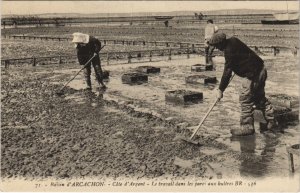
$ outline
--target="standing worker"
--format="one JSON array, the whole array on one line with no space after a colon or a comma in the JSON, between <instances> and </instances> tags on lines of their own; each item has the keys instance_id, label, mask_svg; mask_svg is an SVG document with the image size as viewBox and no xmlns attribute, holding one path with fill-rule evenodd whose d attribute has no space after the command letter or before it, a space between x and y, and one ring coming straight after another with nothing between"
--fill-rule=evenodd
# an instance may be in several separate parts
<instances>
[{"instance_id":1,"label":"standing worker","mask_svg":"<svg viewBox=\"0 0 300 193\"><path fill-rule=\"evenodd\" d=\"M218 32L218 28L214 23L213 25L213 20L209 19L208 21L207 19L207 24L205 28L205 52L206 64L210 63L210 62L214 48L214 47L209 45L209 43L208 43L213 35L214 34L217 32Z\"/></svg>"},{"instance_id":2,"label":"standing worker","mask_svg":"<svg viewBox=\"0 0 300 193\"><path fill-rule=\"evenodd\" d=\"M92 60L86 67L84 70L84 74L87 85L87 89L91 90L92 89L91 84L91 76L90 78L91 72L91 65L92 63L94 69L97 82L101 85L101 88L105 89L107 88L103 82L103 72L101 66L100 58L99 56L99 52L101 49L101 43L99 40L92 36L86 34L78 33L74 33L72 42L75 43L75 46L77 50L77 55L80 65L84 65L94 56L95 56Z\"/></svg>"},{"instance_id":3,"label":"standing worker","mask_svg":"<svg viewBox=\"0 0 300 193\"><path fill-rule=\"evenodd\" d=\"M242 87L239 99L241 106L241 112L240 121L241 127L238 129L231 129L231 134L234 136L240 136L251 135L255 133L254 126L254 117L253 119L254 105L258 109L262 110L264 116L267 121L267 128L270 130L277 128L277 122L274 118L274 110L271 104L265 96L265 84L267 77L267 70L265 69L264 62L259 56L246 45L236 37L232 37L227 39L225 33L217 33L212 36L209 44L224 52L225 64L223 73L219 87L217 90L217 97L219 100L223 97L223 93L228 85L233 72L237 75L243 78Z\"/></svg>"}]
</instances>

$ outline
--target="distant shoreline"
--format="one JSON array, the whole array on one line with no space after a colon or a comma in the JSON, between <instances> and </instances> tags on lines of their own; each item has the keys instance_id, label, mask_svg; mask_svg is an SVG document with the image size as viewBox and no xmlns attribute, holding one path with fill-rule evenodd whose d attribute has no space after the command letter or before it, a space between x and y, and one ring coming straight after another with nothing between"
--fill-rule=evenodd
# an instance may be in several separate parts
<instances>
[{"instance_id":1,"label":"distant shoreline","mask_svg":"<svg viewBox=\"0 0 300 193\"><path fill-rule=\"evenodd\" d=\"M201 13L205 15L247 15L251 14L255 15L262 14L271 14L275 13L286 12L286 10L267 10L245 9L233 9L231 10L225 10L203 11L183 11L161 12L143 12L121 13L93 13L89 14L81 13L52 13L30 14L6 14L0 15L3 17L1 18L14 17L41 17L45 18L50 17L129 17L150 16L176 16L193 15L196 13ZM290 12L298 12L298 10L290 10Z\"/></svg>"}]
</instances>

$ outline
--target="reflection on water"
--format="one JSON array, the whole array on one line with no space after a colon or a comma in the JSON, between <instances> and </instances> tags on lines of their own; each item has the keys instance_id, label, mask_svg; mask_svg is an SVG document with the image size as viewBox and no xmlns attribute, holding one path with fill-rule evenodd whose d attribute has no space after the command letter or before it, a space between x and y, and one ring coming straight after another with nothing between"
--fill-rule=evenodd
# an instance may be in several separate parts
<instances>
[{"instance_id":1,"label":"reflection on water","mask_svg":"<svg viewBox=\"0 0 300 193\"><path fill-rule=\"evenodd\" d=\"M85 104L88 106L95 107L102 106L104 105L103 100L103 95L105 91L106 90L98 89L97 90L93 92L92 90L85 90L83 97L85 98Z\"/></svg>"},{"instance_id":2,"label":"reflection on water","mask_svg":"<svg viewBox=\"0 0 300 193\"><path fill-rule=\"evenodd\" d=\"M103 106L103 95L105 91L106 90L101 89L98 89L94 91L87 89L81 89L77 92L71 95L66 96L65 99L70 100L76 103L77 104L83 104L87 107L94 107Z\"/></svg>"},{"instance_id":3,"label":"reflection on water","mask_svg":"<svg viewBox=\"0 0 300 193\"><path fill-rule=\"evenodd\" d=\"M245 177L260 177L267 176L272 170L276 170L276 167L273 165L280 164L281 167L284 163L278 163L276 159L280 159L280 157L276 157L276 147L280 144L279 135L270 135L266 134L264 135L256 135L244 137L236 138L231 138L232 141L239 143L242 158L239 169L240 173L240 176Z\"/></svg>"},{"instance_id":4,"label":"reflection on water","mask_svg":"<svg viewBox=\"0 0 300 193\"><path fill-rule=\"evenodd\" d=\"M94 90L86 89L86 83L80 77L76 79L75 79L71 82L70 82L68 86L78 91L78 92L75 93L71 95L66 96L65 100L66 99L70 99L74 101L78 104L84 104L87 106L95 107L101 105L103 105L103 94L104 94L106 90L104 89L98 88L96 87L92 89Z\"/></svg>"}]
</instances>

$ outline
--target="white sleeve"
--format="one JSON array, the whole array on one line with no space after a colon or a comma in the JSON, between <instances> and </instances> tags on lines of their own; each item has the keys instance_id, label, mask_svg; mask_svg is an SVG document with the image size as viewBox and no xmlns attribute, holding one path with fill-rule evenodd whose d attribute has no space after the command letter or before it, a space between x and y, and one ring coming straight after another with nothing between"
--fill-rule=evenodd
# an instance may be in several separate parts
<instances>
[{"instance_id":1,"label":"white sleeve","mask_svg":"<svg viewBox=\"0 0 300 193\"><path fill-rule=\"evenodd\" d=\"M217 30L219 30L217 26L215 26L214 29L215 33L219 31Z\"/></svg>"}]
</instances>

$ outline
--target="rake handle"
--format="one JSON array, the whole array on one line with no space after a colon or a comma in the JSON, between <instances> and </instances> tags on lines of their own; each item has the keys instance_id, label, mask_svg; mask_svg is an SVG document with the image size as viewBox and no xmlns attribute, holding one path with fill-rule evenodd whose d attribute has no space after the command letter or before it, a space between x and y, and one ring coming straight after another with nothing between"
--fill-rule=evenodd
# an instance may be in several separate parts
<instances>
[{"instance_id":1,"label":"rake handle","mask_svg":"<svg viewBox=\"0 0 300 193\"><path fill-rule=\"evenodd\" d=\"M214 107L220 100L218 97L213 104L211 106L207 112L204 116L201 121L197 127L194 131L190 138L190 140L193 138L200 128L205 120L206 120L207 117L210 113ZM230 79L229 82L230 83L233 78L235 75L236 74L233 74Z\"/></svg>"},{"instance_id":2,"label":"rake handle","mask_svg":"<svg viewBox=\"0 0 300 193\"><path fill-rule=\"evenodd\" d=\"M211 106L205 115L202 119L198 126L197 127L194 131L190 138L191 140L193 138L200 128L205 120L206 120L207 116L209 115L213 108L217 103L218 101L219 103L219 99L216 99L215 101Z\"/></svg>"},{"instance_id":3,"label":"rake handle","mask_svg":"<svg viewBox=\"0 0 300 193\"><path fill-rule=\"evenodd\" d=\"M88 62L87 61L83 68L80 69L73 78L68 81L60 90L60 91L64 89L71 81L75 79L75 78L81 71L87 67L87 66L96 55L92 55L94 56L90 58Z\"/></svg>"}]
</instances>

